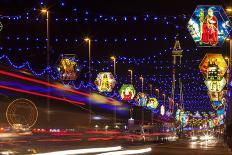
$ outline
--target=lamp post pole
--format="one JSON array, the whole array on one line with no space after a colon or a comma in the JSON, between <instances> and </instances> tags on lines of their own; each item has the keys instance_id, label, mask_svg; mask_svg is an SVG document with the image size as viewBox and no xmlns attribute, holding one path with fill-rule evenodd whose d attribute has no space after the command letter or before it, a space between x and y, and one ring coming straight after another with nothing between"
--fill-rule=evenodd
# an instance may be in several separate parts
<instances>
[{"instance_id":1,"label":"lamp post pole","mask_svg":"<svg viewBox=\"0 0 232 155\"><path fill-rule=\"evenodd\" d=\"M89 74L89 78L88 82L90 85L91 81L91 39L87 37L88 38L83 39L88 43L88 57L89 59L88 66L89 72L88 70ZM89 126L91 126L92 120L92 109L90 99L88 100L89 106ZM91 88L89 88L89 92L91 93Z\"/></svg>"},{"instance_id":2,"label":"lamp post pole","mask_svg":"<svg viewBox=\"0 0 232 155\"><path fill-rule=\"evenodd\" d=\"M114 123L116 129L117 127L117 123L116 125L117 121L117 113L116 104L114 104ZM111 60L113 60L114 74L115 79L116 77L116 58L117 57L113 56L112 55Z\"/></svg>"},{"instance_id":3,"label":"lamp post pole","mask_svg":"<svg viewBox=\"0 0 232 155\"><path fill-rule=\"evenodd\" d=\"M145 124L144 123L144 109L142 104L142 118L141 125ZM142 93L143 93L144 79L142 76L140 78L142 86Z\"/></svg>"},{"instance_id":4,"label":"lamp post pole","mask_svg":"<svg viewBox=\"0 0 232 155\"><path fill-rule=\"evenodd\" d=\"M49 29L49 11L47 9L43 9L40 11L44 14L46 14L46 46L47 44L46 51L47 49L46 54L46 65L48 69L50 65L50 64L49 60L50 62L50 37L49 32L50 34ZM47 119L49 123L50 121L50 98L47 97ZM47 94L49 97L50 93L50 86L47 86ZM47 82L50 83L50 78L48 73L47 76Z\"/></svg>"},{"instance_id":5,"label":"lamp post pole","mask_svg":"<svg viewBox=\"0 0 232 155\"><path fill-rule=\"evenodd\" d=\"M132 86L133 83L133 71L132 70L128 70L130 73L130 80Z\"/></svg>"}]
</instances>

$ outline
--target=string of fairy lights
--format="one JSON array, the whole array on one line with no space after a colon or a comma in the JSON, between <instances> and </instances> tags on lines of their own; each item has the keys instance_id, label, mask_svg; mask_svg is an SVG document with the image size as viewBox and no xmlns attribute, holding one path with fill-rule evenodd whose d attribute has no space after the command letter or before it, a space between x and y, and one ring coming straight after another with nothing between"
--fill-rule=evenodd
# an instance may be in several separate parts
<instances>
[{"instance_id":1,"label":"string of fairy lights","mask_svg":"<svg viewBox=\"0 0 232 155\"><path fill-rule=\"evenodd\" d=\"M124 16L114 16L95 13L87 10L83 10L74 7L70 9L71 16L63 16L62 14L54 13L52 21L58 24L60 23L71 24L88 23L129 24L133 23L135 24L140 23L144 24L148 23L157 24L161 24L178 30L181 28L186 29L185 26L181 27L179 23L184 23L189 17L185 15L175 16L159 16L151 14ZM182 80L188 81L183 85L183 89L187 92L184 96L186 108L193 109L199 107L205 110L210 109L209 101L201 100L209 97L205 92L207 90L203 83L203 78L200 74L197 64L200 63L200 60L192 59L185 59L183 63L182 67L189 70L186 73L182 74ZM138 66L154 65L154 70L171 70L173 67L172 62L168 61L157 60L156 55L170 54L173 47L162 50L158 50L154 56L141 58L131 58L123 56L119 56L117 59L117 65L121 64L125 65ZM25 52L38 50L40 51L47 48L46 46L39 44L47 41L46 37L44 37L33 35L24 35L20 34L16 35L9 35L2 37L6 42L19 41L28 43L35 42L36 46L20 47L14 47L0 46L0 52L8 53L17 52L23 53ZM129 42L133 43L142 42L174 41L175 36L164 35L151 36L148 35L143 37L135 35L131 37L113 37L109 36L92 38L92 41L97 44L100 43L115 43L120 44ZM19 70L26 68L36 77L45 77L46 74L50 74L50 77L54 80L58 80L59 76L52 66L40 70L40 71L33 69L32 65L28 60L20 65L15 64L5 53L0 58L1 62L7 63L12 67ZM172 77L165 72L153 75L143 75L145 79L144 88L149 93L149 83L157 83L159 89L168 94L171 94L171 85ZM41 9L33 8L21 15L15 16L0 16L1 21L9 21L15 24L22 22L33 24L37 24L40 22L44 22L44 18L37 13ZM112 70L113 65L111 61L99 60L92 60L91 64L94 64L93 75L97 75L98 72ZM53 36L51 42L56 43L78 44L83 43L83 38L76 36ZM75 82L67 83L77 89L86 89L90 87L94 90L97 90L94 84L83 81L79 81ZM117 90L124 82L130 82L128 77L118 75L117 78L118 83L115 89L109 96L113 96L119 98ZM133 75L136 89L141 91L141 82L139 78L142 74L136 73ZM88 61L84 60L77 60L82 69L88 67ZM185 52L193 52L198 53L197 48L192 49L184 49ZM189 35L182 35L180 39L190 39ZM67 6L65 2L60 2L60 8ZM46 6L45 1L40 1L40 6ZM189 66L189 64L196 64L194 65ZM199 86L199 81L202 83ZM86 74L83 76L87 76L87 72Z\"/></svg>"}]
</instances>

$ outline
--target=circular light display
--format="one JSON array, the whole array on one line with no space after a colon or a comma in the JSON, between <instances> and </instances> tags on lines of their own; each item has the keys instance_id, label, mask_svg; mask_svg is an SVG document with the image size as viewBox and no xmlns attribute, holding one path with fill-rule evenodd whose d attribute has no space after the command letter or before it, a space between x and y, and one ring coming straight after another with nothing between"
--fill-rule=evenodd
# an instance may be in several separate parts
<instances>
[{"instance_id":1,"label":"circular light display","mask_svg":"<svg viewBox=\"0 0 232 155\"><path fill-rule=\"evenodd\" d=\"M33 127L37 120L38 116L38 111L34 103L31 101L27 99L23 99L17 99L15 100L11 103L9 105L6 112L6 117L9 124L14 128L22 129L25 128L29 128Z\"/></svg>"},{"instance_id":2,"label":"circular light display","mask_svg":"<svg viewBox=\"0 0 232 155\"><path fill-rule=\"evenodd\" d=\"M157 108L159 104L157 99L155 98L149 98L147 104L148 109L149 108L156 109Z\"/></svg>"},{"instance_id":3,"label":"circular light display","mask_svg":"<svg viewBox=\"0 0 232 155\"><path fill-rule=\"evenodd\" d=\"M139 106L146 106L147 104L148 99L146 94L141 92L139 92L136 97L135 100Z\"/></svg>"},{"instance_id":4,"label":"circular light display","mask_svg":"<svg viewBox=\"0 0 232 155\"><path fill-rule=\"evenodd\" d=\"M114 77L111 72L100 72L97 77L95 81L95 83L97 87L100 92L111 92L112 90L115 86L116 82L114 78Z\"/></svg>"},{"instance_id":5,"label":"circular light display","mask_svg":"<svg viewBox=\"0 0 232 155\"><path fill-rule=\"evenodd\" d=\"M131 100L135 97L136 91L134 87L132 86L134 85L128 84L123 84L119 91L120 96L122 100L126 100L127 101Z\"/></svg>"}]
</instances>

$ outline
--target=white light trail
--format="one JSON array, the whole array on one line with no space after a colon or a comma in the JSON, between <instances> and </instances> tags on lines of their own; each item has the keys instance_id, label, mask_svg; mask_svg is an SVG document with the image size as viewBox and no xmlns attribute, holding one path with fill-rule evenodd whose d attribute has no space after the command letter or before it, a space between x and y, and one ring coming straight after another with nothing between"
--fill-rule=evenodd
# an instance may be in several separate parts
<instances>
[{"instance_id":1,"label":"white light trail","mask_svg":"<svg viewBox=\"0 0 232 155\"><path fill-rule=\"evenodd\" d=\"M120 146L115 146L117 147L112 147L96 148L92 148L82 149L72 150L68 150L60 151L52 152L37 154L38 155L73 155L82 154L97 153L103 152L116 151L120 150L123 148Z\"/></svg>"},{"instance_id":2,"label":"white light trail","mask_svg":"<svg viewBox=\"0 0 232 155\"><path fill-rule=\"evenodd\" d=\"M120 151L110 152L98 154L99 155L126 155L137 154L141 154L149 152L153 149L149 148L146 148L144 149L134 150L130 150Z\"/></svg>"}]
</instances>

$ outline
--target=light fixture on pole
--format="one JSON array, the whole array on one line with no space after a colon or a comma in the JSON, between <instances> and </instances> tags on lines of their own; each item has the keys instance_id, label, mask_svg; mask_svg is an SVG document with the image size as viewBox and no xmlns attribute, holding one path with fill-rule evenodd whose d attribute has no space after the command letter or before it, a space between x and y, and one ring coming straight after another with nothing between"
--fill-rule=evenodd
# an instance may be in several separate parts
<instances>
[{"instance_id":1,"label":"light fixture on pole","mask_svg":"<svg viewBox=\"0 0 232 155\"><path fill-rule=\"evenodd\" d=\"M130 77L131 85L133 85L133 71L130 69L127 71L130 72Z\"/></svg>"},{"instance_id":2,"label":"light fixture on pole","mask_svg":"<svg viewBox=\"0 0 232 155\"><path fill-rule=\"evenodd\" d=\"M89 62L88 66L89 72L89 81L88 81L90 85L91 81L91 39L87 37L83 40L88 43L88 52ZM92 109L90 100L88 100L89 106L89 124L91 127L92 117ZM91 93L91 89L89 87L89 93Z\"/></svg>"},{"instance_id":3,"label":"light fixture on pole","mask_svg":"<svg viewBox=\"0 0 232 155\"><path fill-rule=\"evenodd\" d=\"M50 42L49 27L49 13L48 9L44 8L41 11L41 13L46 14L46 30L47 28L46 33L47 37L46 38L47 45L46 50L47 48L46 57L46 64L48 69L50 65ZM51 99L47 98L47 119L49 123L50 120L50 100ZM47 74L47 75L47 81L49 84L50 80L49 74ZM50 88L48 85L47 90L48 88L47 95L50 95Z\"/></svg>"},{"instance_id":4,"label":"light fixture on pole","mask_svg":"<svg viewBox=\"0 0 232 155\"><path fill-rule=\"evenodd\" d=\"M111 56L111 60L113 60L114 64L114 77L116 77L116 57L115 56Z\"/></svg>"},{"instance_id":5,"label":"light fixture on pole","mask_svg":"<svg viewBox=\"0 0 232 155\"><path fill-rule=\"evenodd\" d=\"M142 86L142 92L143 92L144 80L145 79L141 76L140 78Z\"/></svg>"}]
</instances>

